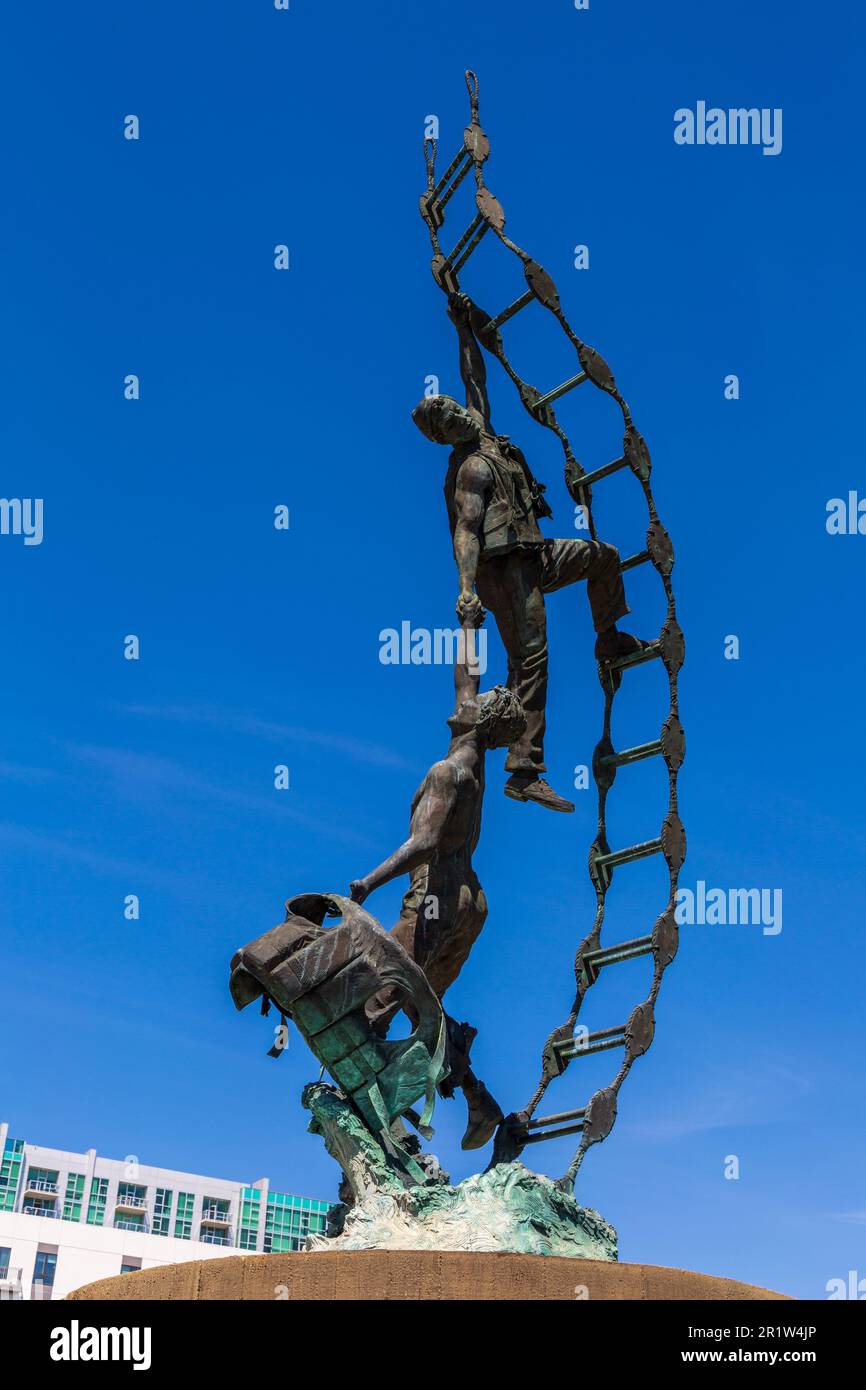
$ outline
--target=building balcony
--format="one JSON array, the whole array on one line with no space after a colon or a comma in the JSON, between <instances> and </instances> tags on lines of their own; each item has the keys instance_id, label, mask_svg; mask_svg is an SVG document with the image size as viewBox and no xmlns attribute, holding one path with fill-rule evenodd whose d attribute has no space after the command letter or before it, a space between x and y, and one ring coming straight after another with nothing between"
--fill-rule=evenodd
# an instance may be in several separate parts
<instances>
[{"instance_id":1,"label":"building balcony","mask_svg":"<svg viewBox=\"0 0 866 1390\"><path fill-rule=\"evenodd\" d=\"M113 1224L115 1229L123 1230L142 1233L147 1233L147 1226L145 1220L137 1221L130 1218L125 1218L116 1216Z\"/></svg>"},{"instance_id":2,"label":"building balcony","mask_svg":"<svg viewBox=\"0 0 866 1390\"><path fill-rule=\"evenodd\" d=\"M221 1227L225 1228L231 1226L231 1214L229 1210L220 1208L215 1206L209 1206L202 1209L201 1220L202 1224L220 1228Z\"/></svg>"},{"instance_id":3,"label":"building balcony","mask_svg":"<svg viewBox=\"0 0 866 1390\"><path fill-rule=\"evenodd\" d=\"M115 1204L115 1211L131 1211L135 1212L144 1211L147 1205L147 1201L146 1196L141 1196L128 1194L124 1196L118 1195Z\"/></svg>"},{"instance_id":4,"label":"building balcony","mask_svg":"<svg viewBox=\"0 0 866 1390\"><path fill-rule=\"evenodd\" d=\"M12 1300L22 1298L22 1267L0 1266L0 1299Z\"/></svg>"},{"instance_id":5,"label":"building balcony","mask_svg":"<svg viewBox=\"0 0 866 1390\"><path fill-rule=\"evenodd\" d=\"M23 1213L28 1215L60 1219L61 1213L57 1210L55 1206L29 1204L25 1204L22 1209Z\"/></svg>"},{"instance_id":6,"label":"building balcony","mask_svg":"<svg viewBox=\"0 0 866 1390\"><path fill-rule=\"evenodd\" d=\"M25 1180L24 1189L24 1196L30 1196L49 1195L56 1196L58 1192L58 1186L56 1182L40 1179L30 1179L29 1177Z\"/></svg>"},{"instance_id":7,"label":"building balcony","mask_svg":"<svg viewBox=\"0 0 866 1390\"><path fill-rule=\"evenodd\" d=\"M200 1242L208 1244L231 1247L232 1243L231 1236L213 1228L203 1228L200 1232Z\"/></svg>"}]
</instances>

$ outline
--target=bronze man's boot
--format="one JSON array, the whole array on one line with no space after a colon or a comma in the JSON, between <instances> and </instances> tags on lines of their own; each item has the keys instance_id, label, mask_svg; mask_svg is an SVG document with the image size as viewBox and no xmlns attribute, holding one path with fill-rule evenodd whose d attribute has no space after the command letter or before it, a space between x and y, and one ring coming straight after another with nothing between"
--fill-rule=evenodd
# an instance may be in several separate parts
<instances>
[{"instance_id":1,"label":"bronze man's boot","mask_svg":"<svg viewBox=\"0 0 866 1390\"><path fill-rule=\"evenodd\" d=\"M505 796L521 801L531 801L553 811L568 813L575 810L574 804L555 793L545 780L532 771L518 771L511 774L505 785Z\"/></svg>"},{"instance_id":2,"label":"bronze man's boot","mask_svg":"<svg viewBox=\"0 0 866 1390\"><path fill-rule=\"evenodd\" d=\"M461 1141L461 1149L472 1150L483 1147L492 1137L504 1117L501 1108L489 1092L483 1082L477 1079L470 1069L463 1080L462 1089L468 1105L468 1120L466 1130Z\"/></svg>"}]
</instances>

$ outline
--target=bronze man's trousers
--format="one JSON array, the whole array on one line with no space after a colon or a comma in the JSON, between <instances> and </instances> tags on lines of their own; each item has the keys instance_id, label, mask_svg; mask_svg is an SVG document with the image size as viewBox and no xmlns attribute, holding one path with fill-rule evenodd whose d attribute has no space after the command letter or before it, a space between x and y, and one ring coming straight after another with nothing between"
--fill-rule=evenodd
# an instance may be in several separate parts
<instances>
[{"instance_id":1,"label":"bronze man's trousers","mask_svg":"<svg viewBox=\"0 0 866 1390\"><path fill-rule=\"evenodd\" d=\"M508 656L508 684L522 702L527 718L526 732L509 749L505 766L508 771L546 772L543 750L548 672L548 654L544 595L584 579L596 632L603 632L628 612L617 548L607 543L576 538L544 541L542 545L521 548L491 559L482 559L478 569L476 589L483 606L493 614Z\"/></svg>"}]
</instances>

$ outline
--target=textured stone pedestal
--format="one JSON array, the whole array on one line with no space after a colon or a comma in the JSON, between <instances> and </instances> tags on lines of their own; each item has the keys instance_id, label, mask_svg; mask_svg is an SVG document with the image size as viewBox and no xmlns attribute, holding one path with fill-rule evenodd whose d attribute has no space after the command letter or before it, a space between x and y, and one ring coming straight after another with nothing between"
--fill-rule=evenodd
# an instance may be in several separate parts
<instances>
[{"instance_id":1,"label":"textured stone pedestal","mask_svg":"<svg viewBox=\"0 0 866 1390\"><path fill-rule=\"evenodd\" d=\"M675 1269L548 1256L468 1252L350 1250L266 1255L244 1255L158 1267L95 1282L69 1295L69 1300L194 1300L259 1301L500 1300L725 1300L774 1300L787 1296L737 1281Z\"/></svg>"}]
</instances>

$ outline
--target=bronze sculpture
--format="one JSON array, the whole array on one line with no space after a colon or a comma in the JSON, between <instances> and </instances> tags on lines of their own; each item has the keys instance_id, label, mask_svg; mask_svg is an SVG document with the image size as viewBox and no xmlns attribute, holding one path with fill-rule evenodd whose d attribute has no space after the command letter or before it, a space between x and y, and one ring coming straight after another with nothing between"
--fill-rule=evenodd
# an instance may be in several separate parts
<instances>
[{"instance_id":1,"label":"bronze sculpture","mask_svg":"<svg viewBox=\"0 0 866 1390\"><path fill-rule=\"evenodd\" d=\"M407 872L411 883L403 899L400 917L391 934L422 969L439 999L456 978L487 918L487 900L472 866L472 855L478 843L485 783L485 754L488 749L507 745L520 736L527 722L518 698L503 686L479 695L479 677L470 670L471 627L466 623L460 656L455 665L455 709L448 720L452 740L445 757L430 768L412 800L409 837L382 863L350 886L351 897L361 904L376 888ZM439 1089L448 1096L458 1086L467 1098L469 1117L461 1147L472 1150L486 1144L504 1115L469 1064L469 1052L476 1030L447 1017L449 1078ZM384 1036L392 1019L405 1003L399 989L391 987L368 1004L367 1011L378 1033Z\"/></svg>"},{"instance_id":2,"label":"bronze sculpture","mask_svg":"<svg viewBox=\"0 0 866 1390\"><path fill-rule=\"evenodd\" d=\"M412 802L409 837L381 864L351 884L350 896L307 894L288 901L286 922L235 954L231 990L239 1008L260 996L290 1014L340 1089L307 1086L304 1102L344 1170L356 1196L366 1186L356 1173L375 1170L374 1186L412 1190L415 1211L442 1208L444 1178L401 1124L404 1117L427 1138L435 1088L445 1096L462 1087L471 1112L463 1147L480 1147L498 1125L485 1198L502 1202L530 1177L537 1222L561 1241L566 1219L573 1233L582 1218L549 1192L570 1193L585 1152L608 1135L616 1119L618 1092L633 1062L651 1046L661 977L678 950L674 912L678 875L685 857L685 834L678 814L677 777L686 746L678 714L678 675L685 653L672 589L673 547L654 507L649 452L605 360L572 332L549 274L505 234L505 214L483 181L490 143L479 125L477 80L467 72L472 115L461 148L437 183L435 142L426 139L427 188L419 203L433 246L432 270L457 332L467 406L440 394L418 405L412 418L430 439L453 446L445 490L459 580L457 611L466 637L493 612L508 656L509 684L482 695L465 659L455 666L456 701L448 753L428 771ZM547 663L544 595L585 577L596 633L595 657L604 697L603 731L592 758L598 797L598 828L589 852L589 872L596 898L595 921L576 951L574 1002L566 1020L546 1040L539 1083L528 1105L504 1117L468 1064L474 1030L445 1016L440 1000L464 963L487 915L487 902L470 862L480 831L486 749L508 745L506 794L556 810L574 810L542 779ZM557 435L564 451L566 488L585 511L591 539L546 540L537 522L551 513L520 449L493 431L482 347L498 359L532 420ZM609 849L605 805L619 769L655 755L664 759L670 785L667 809L658 836L621 849ZM533 303L552 315L578 355L580 372L544 393L520 377L504 352L501 327ZM616 869L658 853L666 860L669 898L650 933L610 945L601 943L607 897ZM624 432L621 456L589 473L579 464L552 404L586 382L612 398L621 410ZM612 710L626 672L656 660L666 669L671 697L658 737L619 752L612 742ZM592 504L594 486L620 470L629 470L644 491L649 517L645 548L623 560L614 546L598 539ZM653 958L652 986L624 1024L577 1035L575 1026L587 995L608 967L646 955ZM490 230L522 264L527 289L491 319L460 289L458 274ZM625 1055L614 1079L581 1106L538 1119L536 1110L550 1083L575 1059L621 1047ZM657 572L667 610L657 639L644 642L615 626L626 611L622 573L645 565ZM528 1145L576 1134L581 1138L573 1160L556 1186L514 1162ZM476 175L475 217L447 255L438 243L445 207L470 170ZM388 934L360 906L372 891L403 873L411 875L398 922ZM414 1026L406 1044L387 1041L388 1025L401 1008ZM325 915L343 916L339 928L324 929ZM423 1115L413 1107L423 1094Z\"/></svg>"},{"instance_id":3,"label":"bronze sculpture","mask_svg":"<svg viewBox=\"0 0 866 1390\"><path fill-rule=\"evenodd\" d=\"M546 771L543 748L548 671L545 595L585 578L597 636L596 655L600 660L637 651L646 644L616 628L616 622L628 612L617 549L598 540L544 538L537 521L553 515L520 450L493 430L483 357L472 324L481 332L490 319L464 294L449 295L448 312L458 331L461 373L466 389L466 409L446 395L424 398L412 413L417 425L432 442L453 445L444 489L460 586L456 609L460 621L482 622L487 608L493 613L508 656L508 684L517 692L526 714L526 729L508 747L506 796L561 812L573 812L574 804L555 793L541 774Z\"/></svg>"}]
</instances>

